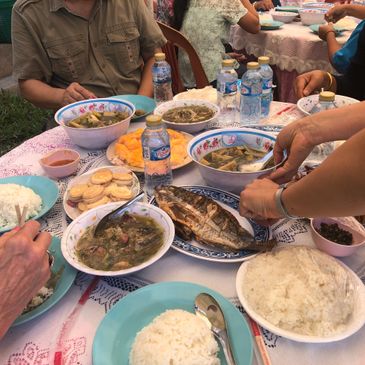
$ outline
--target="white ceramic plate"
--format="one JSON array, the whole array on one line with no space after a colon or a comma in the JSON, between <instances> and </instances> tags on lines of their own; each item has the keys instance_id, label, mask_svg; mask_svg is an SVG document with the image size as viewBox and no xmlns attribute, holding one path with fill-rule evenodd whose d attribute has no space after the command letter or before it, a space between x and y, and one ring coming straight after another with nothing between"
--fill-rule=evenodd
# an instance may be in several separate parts
<instances>
[{"instance_id":1,"label":"white ceramic plate","mask_svg":"<svg viewBox=\"0 0 365 365\"><path fill-rule=\"evenodd\" d=\"M243 307L250 317L263 327L275 334L298 342L313 343L328 343L338 341L347 338L359 330L365 324L365 286L357 275L344 264L340 261L337 260L339 264L345 268L352 277L355 288L354 292L356 296L355 303L355 308L351 320L343 331L332 336L326 337L304 335L283 329L272 324L257 313L254 308L251 307L247 301L243 291L242 284L244 282L247 269L248 262L244 262L239 269L236 276L236 290L240 301Z\"/></svg>"},{"instance_id":2,"label":"white ceramic plate","mask_svg":"<svg viewBox=\"0 0 365 365\"><path fill-rule=\"evenodd\" d=\"M307 115L311 115L310 111L312 110L315 105L319 102L319 95L317 94L313 94L315 95L311 95L302 98L297 101L297 106L303 113ZM335 104L336 104L338 108L356 103L360 102L356 99L345 96L340 95L336 95L335 98Z\"/></svg>"},{"instance_id":3,"label":"white ceramic plate","mask_svg":"<svg viewBox=\"0 0 365 365\"><path fill-rule=\"evenodd\" d=\"M83 184L88 183L90 179L92 174L101 169L105 168L109 169L113 172L124 173L131 173L133 177L132 185L128 186L132 191L133 197L137 195L140 191L140 184L138 179L136 175L130 170L124 167L120 166L103 166L90 170L83 174L71 180L67 187L67 189L63 197L63 207L66 213L71 219L75 219L83 213L76 207L73 207L67 203L69 192L72 187L79 184ZM121 200L118 204L120 205L125 200Z\"/></svg>"},{"instance_id":4,"label":"white ceramic plate","mask_svg":"<svg viewBox=\"0 0 365 365\"><path fill-rule=\"evenodd\" d=\"M253 257L258 253L251 250L231 251L203 244L195 240L187 241L176 235L173 242L172 247L183 254L203 260L227 263L241 262ZM210 198L214 200L236 217L241 226L251 234L259 241L267 241L270 236L269 228L258 225L258 224L239 215L238 209L239 203L239 197L231 193L215 188L207 186L181 186L188 190ZM157 205L155 198L152 198L151 204Z\"/></svg>"},{"instance_id":5,"label":"white ceramic plate","mask_svg":"<svg viewBox=\"0 0 365 365\"><path fill-rule=\"evenodd\" d=\"M140 203L136 203L126 209L126 212L134 213L139 215L151 217L164 229L164 243L156 254L146 261L139 265L127 269L115 271L104 271L91 268L87 266L79 260L76 254L75 248L78 241L81 236L89 226L97 224L104 216L120 206L120 202L114 202L90 210L84 213L74 220L67 228L61 240L61 249L64 257L70 265L81 271L92 275L105 276L116 276L127 275L149 266L161 258L168 250L172 244L175 232L174 225L170 217L163 211L157 207L148 204Z\"/></svg>"}]
</instances>

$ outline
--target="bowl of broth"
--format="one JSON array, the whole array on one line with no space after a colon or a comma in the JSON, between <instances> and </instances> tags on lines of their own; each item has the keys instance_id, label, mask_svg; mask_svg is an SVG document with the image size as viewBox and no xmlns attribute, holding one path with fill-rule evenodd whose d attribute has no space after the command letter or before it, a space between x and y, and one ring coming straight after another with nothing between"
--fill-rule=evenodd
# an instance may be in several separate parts
<instances>
[{"instance_id":1,"label":"bowl of broth","mask_svg":"<svg viewBox=\"0 0 365 365\"><path fill-rule=\"evenodd\" d=\"M58 149L51 152L42 157L39 161L39 163L47 175L52 178L61 178L69 176L73 174L77 171L80 159L80 155L77 151L70 149Z\"/></svg>"},{"instance_id":2,"label":"bowl of broth","mask_svg":"<svg viewBox=\"0 0 365 365\"><path fill-rule=\"evenodd\" d=\"M170 217L161 209L152 205L143 203L135 203L122 213L95 238L94 230L98 222L106 215L120 206L120 201L99 206L86 212L75 219L67 228L62 238L61 249L65 258L72 266L81 271L89 274L103 276L117 276L131 274L153 264L167 252L173 241L175 233L174 225Z\"/></svg>"},{"instance_id":3,"label":"bowl of broth","mask_svg":"<svg viewBox=\"0 0 365 365\"><path fill-rule=\"evenodd\" d=\"M226 128L208 131L198 135L189 142L188 147L188 154L197 165L200 173L208 185L239 194L246 185L255 179L262 176L268 175L278 166L270 165L262 170L248 172L248 165L250 165L264 156L273 148L276 138L268 133L254 129L246 128Z\"/></svg>"},{"instance_id":4,"label":"bowl of broth","mask_svg":"<svg viewBox=\"0 0 365 365\"><path fill-rule=\"evenodd\" d=\"M55 115L55 121L64 128L72 142L77 145L84 148L93 150L105 148L116 139L127 132L131 119L135 113L135 108L133 104L127 101L110 98L104 98L102 99L90 99L77 102L68 105L58 110Z\"/></svg>"}]
</instances>

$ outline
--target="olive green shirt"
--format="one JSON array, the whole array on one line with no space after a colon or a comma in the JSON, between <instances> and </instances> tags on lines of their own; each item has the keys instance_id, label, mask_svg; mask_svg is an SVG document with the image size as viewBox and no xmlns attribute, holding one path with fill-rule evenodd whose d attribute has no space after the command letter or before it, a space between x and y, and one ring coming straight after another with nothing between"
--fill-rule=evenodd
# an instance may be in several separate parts
<instances>
[{"instance_id":1,"label":"olive green shirt","mask_svg":"<svg viewBox=\"0 0 365 365\"><path fill-rule=\"evenodd\" d=\"M147 9L143 0L97 0L90 18L86 19L74 14L67 9L64 0L17 0L14 6L12 16L13 74L17 80L37 79L55 87L66 88L71 83L76 81L99 97L121 94L136 94L141 80L143 63L154 55L154 50L164 45L166 41L153 17L152 13Z\"/></svg>"}]
</instances>

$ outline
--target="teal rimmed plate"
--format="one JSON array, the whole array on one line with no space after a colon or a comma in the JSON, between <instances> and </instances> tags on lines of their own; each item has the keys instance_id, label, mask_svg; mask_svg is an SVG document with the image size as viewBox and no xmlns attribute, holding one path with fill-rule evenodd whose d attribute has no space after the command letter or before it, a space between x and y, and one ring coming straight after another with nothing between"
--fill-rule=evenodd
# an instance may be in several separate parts
<instances>
[{"instance_id":1,"label":"teal rimmed plate","mask_svg":"<svg viewBox=\"0 0 365 365\"><path fill-rule=\"evenodd\" d=\"M56 273L63 267L64 267L62 274L57 283L53 294L44 302L42 304L31 311L18 317L12 326L15 326L23 324L41 315L53 307L68 291L73 283L75 278L77 274L77 270L70 266L64 258L61 252L60 245L60 239L54 236L49 250L55 259L52 269L53 272Z\"/></svg>"},{"instance_id":2,"label":"teal rimmed plate","mask_svg":"<svg viewBox=\"0 0 365 365\"><path fill-rule=\"evenodd\" d=\"M342 32L346 30L346 29L337 25L332 26L334 27L335 32L335 36L339 36L343 33ZM318 34L319 28L319 27L324 24L312 24L314 25L310 25L309 27L313 33Z\"/></svg>"},{"instance_id":3,"label":"teal rimmed plate","mask_svg":"<svg viewBox=\"0 0 365 365\"><path fill-rule=\"evenodd\" d=\"M141 95L134 95L130 94L132 95L120 95L112 97L117 99L128 101L134 105L136 109L141 109L145 111L145 114L138 116L134 116L131 121L136 121L147 116L148 115L153 112L156 107L156 103L155 103L154 99Z\"/></svg>"},{"instance_id":4,"label":"teal rimmed plate","mask_svg":"<svg viewBox=\"0 0 365 365\"><path fill-rule=\"evenodd\" d=\"M110 365L129 364L129 354L136 335L140 330L151 322L158 315L169 309L182 309L194 313L194 301L196 296L203 292L210 294L216 299L222 308L228 325L228 331L237 365L251 365L252 359L252 336L247 323L237 308L220 294L204 286L185 282L164 282L144 287L126 296L118 302L104 318L98 328L93 343L93 365ZM220 349L219 356L222 365L226 365L222 349Z\"/></svg>"},{"instance_id":5,"label":"teal rimmed plate","mask_svg":"<svg viewBox=\"0 0 365 365\"><path fill-rule=\"evenodd\" d=\"M41 197L42 201L41 209L37 215L30 218L35 220L41 217L49 211L54 205L58 197L58 187L55 182L45 177L41 176L23 175L25 176L14 176L0 179L0 184L16 184L21 185L27 187L31 189L37 194ZM8 231L14 227L0 228L0 233Z\"/></svg>"},{"instance_id":6,"label":"teal rimmed plate","mask_svg":"<svg viewBox=\"0 0 365 365\"><path fill-rule=\"evenodd\" d=\"M260 23L260 26L262 30L276 30L280 28L284 23L279 21L262 20Z\"/></svg>"}]
</instances>

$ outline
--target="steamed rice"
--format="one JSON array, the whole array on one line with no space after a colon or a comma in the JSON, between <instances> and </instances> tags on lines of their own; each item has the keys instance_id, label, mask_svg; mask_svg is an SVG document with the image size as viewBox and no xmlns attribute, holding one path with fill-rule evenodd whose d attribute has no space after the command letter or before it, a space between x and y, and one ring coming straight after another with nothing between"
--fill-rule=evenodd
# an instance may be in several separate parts
<instances>
[{"instance_id":1,"label":"steamed rice","mask_svg":"<svg viewBox=\"0 0 365 365\"><path fill-rule=\"evenodd\" d=\"M206 323L200 318L184 310L177 309L175 310L168 310L157 317L149 325L145 327L137 334L130 353L129 360L130 365L219 365L220 361L217 357L219 347Z\"/></svg>"},{"instance_id":2,"label":"steamed rice","mask_svg":"<svg viewBox=\"0 0 365 365\"><path fill-rule=\"evenodd\" d=\"M348 271L333 258L315 249L303 247L289 247L269 253L259 255L247 264L247 269L243 284L243 290L246 300L255 312L272 324L282 329L305 335L327 337L342 331L350 319L354 308L355 299L355 290L353 281Z\"/></svg>"},{"instance_id":3,"label":"steamed rice","mask_svg":"<svg viewBox=\"0 0 365 365\"><path fill-rule=\"evenodd\" d=\"M41 209L42 201L41 197L35 193L32 189L16 184L0 184L0 228L11 228L15 227L18 223L18 221L15 209L15 205L19 204L21 212L26 204L28 208L27 210L26 221L32 217L36 216Z\"/></svg>"}]
</instances>

